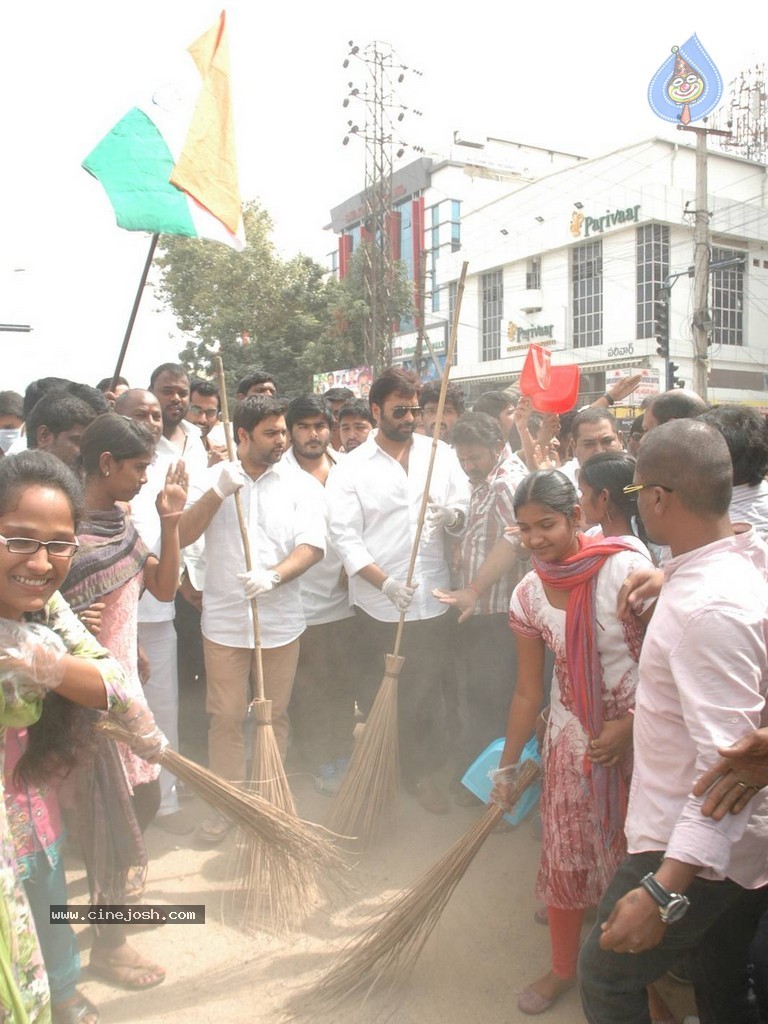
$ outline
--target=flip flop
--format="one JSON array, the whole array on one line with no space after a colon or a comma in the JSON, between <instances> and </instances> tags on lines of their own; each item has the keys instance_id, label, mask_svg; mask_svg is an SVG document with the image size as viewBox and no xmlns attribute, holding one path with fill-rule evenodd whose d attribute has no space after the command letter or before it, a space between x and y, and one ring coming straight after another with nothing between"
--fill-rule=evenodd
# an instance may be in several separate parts
<instances>
[{"instance_id":1,"label":"flip flop","mask_svg":"<svg viewBox=\"0 0 768 1024\"><path fill-rule=\"evenodd\" d=\"M142 990L154 987L162 983L166 976L165 969L145 958L136 950L128 945L126 954L119 957L113 955L104 957L103 961L94 960L92 952L89 967L90 972L111 985L130 990ZM148 976L150 981L141 981Z\"/></svg>"},{"instance_id":2,"label":"flip flop","mask_svg":"<svg viewBox=\"0 0 768 1024\"><path fill-rule=\"evenodd\" d=\"M80 1024L86 1016L92 1016L97 1023L101 1017L97 1008L87 997L77 991L75 1000L64 1005L52 1004L51 1010L52 1018L52 1024Z\"/></svg>"}]
</instances>

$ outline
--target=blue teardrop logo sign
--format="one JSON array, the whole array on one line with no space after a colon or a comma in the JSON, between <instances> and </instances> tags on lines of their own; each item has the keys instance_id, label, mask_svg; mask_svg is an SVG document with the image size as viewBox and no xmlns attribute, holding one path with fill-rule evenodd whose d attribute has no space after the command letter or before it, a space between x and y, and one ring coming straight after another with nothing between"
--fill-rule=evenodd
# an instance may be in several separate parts
<instances>
[{"instance_id":1,"label":"blue teardrop logo sign","mask_svg":"<svg viewBox=\"0 0 768 1024\"><path fill-rule=\"evenodd\" d=\"M678 123L685 126L706 116L718 106L723 92L723 83L720 73L695 33L682 45L673 47L670 55L653 76L648 89L648 101L655 114L663 120Z\"/></svg>"}]
</instances>

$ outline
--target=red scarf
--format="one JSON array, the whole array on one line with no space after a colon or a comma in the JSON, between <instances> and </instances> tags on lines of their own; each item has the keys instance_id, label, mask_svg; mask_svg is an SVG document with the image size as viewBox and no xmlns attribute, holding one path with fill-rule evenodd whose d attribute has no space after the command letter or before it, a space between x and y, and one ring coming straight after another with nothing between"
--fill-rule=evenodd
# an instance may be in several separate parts
<instances>
[{"instance_id":1,"label":"red scarf","mask_svg":"<svg viewBox=\"0 0 768 1024\"><path fill-rule=\"evenodd\" d=\"M569 591L566 613L565 643L567 668L573 689L575 714L590 739L599 737L603 728L603 676L597 641L596 594L597 574L608 558L622 551L637 549L618 538L589 538L579 534L579 551L560 563L546 563L532 557L533 567L544 584L554 589ZM592 763L585 757L585 771L590 779L595 797L602 810L602 821L609 842L617 830L623 829L627 805L626 785L619 764L608 767Z\"/></svg>"}]
</instances>

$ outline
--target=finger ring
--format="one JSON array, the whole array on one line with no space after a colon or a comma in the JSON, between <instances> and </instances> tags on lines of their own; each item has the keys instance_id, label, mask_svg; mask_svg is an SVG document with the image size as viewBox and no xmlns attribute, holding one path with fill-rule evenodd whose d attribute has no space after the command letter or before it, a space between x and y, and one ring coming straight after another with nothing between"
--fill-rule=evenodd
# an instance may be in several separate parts
<instances>
[{"instance_id":1,"label":"finger ring","mask_svg":"<svg viewBox=\"0 0 768 1024\"><path fill-rule=\"evenodd\" d=\"M634 949L631 948L626 951L631 954L635 954L636 953L635 949Z\"/></svg>"},{"instance_id":2,"label":"finger ring","mask_svg":"<svg viewBox=\"0 0 768 1024\"><path fill-rule=\"evenodd\" d=\"M755 787L751 787L741 781L737 780L736 785L746 790Z\"/></svg>"}]
</instances>

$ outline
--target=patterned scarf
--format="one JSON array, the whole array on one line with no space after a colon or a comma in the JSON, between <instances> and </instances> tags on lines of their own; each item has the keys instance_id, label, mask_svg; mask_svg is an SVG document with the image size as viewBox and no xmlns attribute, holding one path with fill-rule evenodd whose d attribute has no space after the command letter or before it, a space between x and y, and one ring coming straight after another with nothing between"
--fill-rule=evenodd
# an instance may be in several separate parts
<instances>
[{"instance_id":1,"label":"patterned scarf","mask_svg":"<svg viewBox=\"0 0 768 1024\"><path fill-rule=\"evenodd\" d=\"M73 559L70 570L61 589L62 594L75 612L81 611L105 595L116 590L139 573L143 567L149 553L132 523L118 506L108 511L88 510L77 531L80 546Z\"/></svg>"},{"instance_id":2,"label":"patterned scarf","mask_svg":"<svg viewBox=\"0 0 768 1024\"><path fill-rule=\"evenodd\" d=\"M636 551L634 547L618 538L589 538L579 534L579 551L561 562L552 564L540 561L534 555L532 562L535 571L545 585L554 589L569 591L566 613L565 643L567 668L573 689L575 714L590 739L599 737L603 728L603 674L597 642L596 589L598 572L611 556L625 550ZM623 828L627 805L627 789L619 764L608 767L592 763L585 755L584 764L597 804L602 810L602 823L609 842Z\"/></svg>"}]
</instances>

